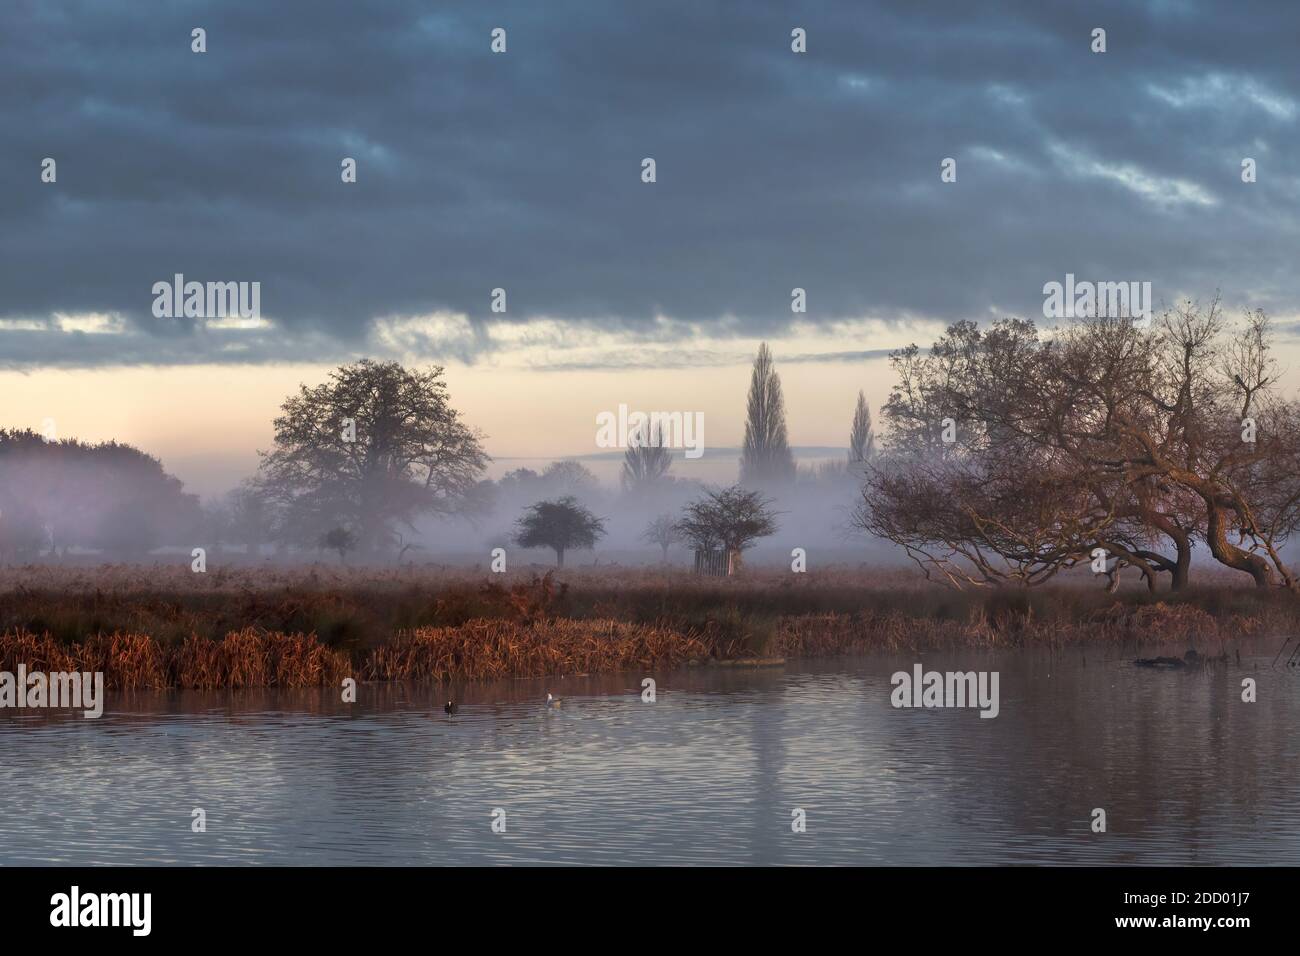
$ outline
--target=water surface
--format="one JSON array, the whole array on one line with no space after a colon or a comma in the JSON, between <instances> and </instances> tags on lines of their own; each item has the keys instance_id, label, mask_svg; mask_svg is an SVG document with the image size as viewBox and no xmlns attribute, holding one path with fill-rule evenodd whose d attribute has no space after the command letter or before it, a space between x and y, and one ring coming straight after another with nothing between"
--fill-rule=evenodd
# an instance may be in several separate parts
<instances>
[{"instance_id":1,"label":"water surface","mask_svg":"<svg viewBox=\"0 0 1300 956\"><path fill-rule=\"evenodd\" d=\"M1205 671L1158 672L1134 667L1118 651L921 655L926 670L991 669L1000 671L1000 716L982 720L975 710L895 710L890 705L890 675L917 662L917 656L843 659L760 670L704 669L444 687L411 684L361 685L357 704L343 704L335 691L111 694L103 718L0 711L0 864L1003 864L1007 863L1300 864L1300 673L1271 667L1272 654L1261 652ZM1258 703L1241 702L1242 677L1258 680ZM1107 812L1108 833L1091 833L1091 812L1099 806ZM640 701L642 676L657 680L657 702ZM190 831L195 807L206 810L206 833ZM806 811L807 833L790 830L795 807ZM542 705L547 689L567 699L557 711ZM505 810L506 833L491 831L493 809ZM448 694L462 702L451 720L440 709Z\"/></svg>"}]
</instances>

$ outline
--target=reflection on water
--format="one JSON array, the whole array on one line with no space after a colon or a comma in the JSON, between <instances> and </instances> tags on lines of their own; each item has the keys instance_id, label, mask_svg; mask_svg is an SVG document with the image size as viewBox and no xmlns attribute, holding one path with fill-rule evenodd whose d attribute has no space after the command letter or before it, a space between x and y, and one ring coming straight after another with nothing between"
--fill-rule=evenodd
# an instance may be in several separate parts
<instances>
[{"instance_id":1,"label":"reflection on water","mask_svg":"<svg viewBox=\"0 0 1300 956\"><path fill-rule=\"evenodd\" d=\"M336 691L177 693L110 697L102 720L67 714L0 713L0 863L490 864L494 863L961 864L992 863L1300 863L1300 808L1297 803L1300 673L1269 668L1271 653L1202 671L1161 672L1136 668L1115 653L922 655L926 668L1000 670L1001 713L990 721L973 710L893 710L889 675L917 658L875 657L760 670L703 669L657 673L658 702L640 702L640 674L444 687L413 685L361 686L357 705L342 704ZM1092 808L1106 808L1109 833L1090 832ZM1241 702L1241 678L1258 680L1258 703ZM207 833L191 833L191 809L206 810ZM791 832L791 810L807 811L807 833ZM507 833L493 834L491 811L506 810ZM567 698L557 711L542 706L547 690ZM440 709L449 695L461 702L451 720Z\"/></svg>"}]
</instances>

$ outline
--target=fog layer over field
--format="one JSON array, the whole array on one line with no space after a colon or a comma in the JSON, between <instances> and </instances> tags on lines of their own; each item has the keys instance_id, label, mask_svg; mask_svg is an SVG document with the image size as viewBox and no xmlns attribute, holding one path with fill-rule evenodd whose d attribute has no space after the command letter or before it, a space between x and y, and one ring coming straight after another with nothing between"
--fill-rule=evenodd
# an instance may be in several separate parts
<instances>
[{"instance_id":1,"label":"fog layer over field","mask_svg":"<svg viewBox=\"0 0 1300 956\"><path fill-rule=\"evenodd\" d=\"M249 485L202 503L149 454L120 444L88 445L69 438L50 442L31 432L0 433L0 562L183 559L197 546L229 562L341 560L336 552L306 544L279 541L269 508ZM679 452L667 475L646 488L626 490L577 460L559 460L539 467L510 469L500 479L476 484L474 506L455 514L417 517L396 547L369 553L348 550L343 559L349 564L394 565L403 546L402 561L487 565L493 548L505 548L511 561L554 563L555 556L546 549L522 549L513 543L518 518L535 502L569 496L605 521L605 533L593 549L580 549L570 558L574 564L657 564L665 558L661 547L641 537L655 517L680 515L685 505L719 483L675 476L676 470L691 471ZM770 493L779 530L746 553L747 561L789 563L791 548L804 548L811 562L877 561L889 558L895 549L849 526L860 492L845 463L819 461L802 466L793 486ZM669 564L690 563L690 549L679 541L668 548Z\"/></svg>"},{"instance_id":2,"label":"fog layer over field","mask_svg":"<svg viewBox=\"0 0 1300 956\"><path fill-rule=\"evenodd\" d=\"M487 565L496 573L534 563L679 564L700 560L714 573L729 573L745 562L789 567L792 572L851 562L915 562L929 577L957 587L1032 586L1087 568L1115 589L1127 568L1151 589L1184 590L1202 556L1262 587L1300 588L1288 551L1300 523L1300 402L1281 388L1269 318L1259 311L1229 320L1216 300L1183 303L1154 320L1102 315L1045 331L1022 319L955 323L927 352L911 345L889 359L896 384L882 411L882 441L859 391L841 456L799 463L790 444L780 375L766 343L757 350L745 403L744 436L734 480L709 484L685 472L704 452L699 413L687 411L667 420L649 416L596 432L594 445L622 450L617 482L602 481L581 461L563 458L489 479L483 437L452 402L441 370L362 359L285 398L257 472L221 499L200 504L154 457L115 442L95 445L30 432L0 431L0 561L143 559L153 553L188 554L197 573L208 561L323 558L386 566L415 562Z\"/></svg>"}]
</instances>

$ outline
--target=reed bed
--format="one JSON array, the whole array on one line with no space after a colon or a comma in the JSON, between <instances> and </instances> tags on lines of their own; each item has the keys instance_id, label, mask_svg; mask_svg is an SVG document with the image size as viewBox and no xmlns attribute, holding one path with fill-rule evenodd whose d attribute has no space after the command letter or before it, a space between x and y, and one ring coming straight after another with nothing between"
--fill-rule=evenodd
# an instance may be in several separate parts
<instances>
[{"instance_id":1,"label":"reed bed","mask_svg":"<svg viewBox=\"0 0 1300 956\"><path fill-rule=\"evenodd\" d=\"M322 645L313 635L260 633L251 629L227 634L220 642L194 635L175 645L162 645L149 636L133 634L98 635L68 645L50 636L15 631L0 635L0 669L14 671L20 662L30 671L102 671L109 689L193 689L338 686L345 677L357 676L370 680L413 680L490 679L607 672L639 668L670 668L704 661L717 654L715 645L676 631L609 620L581 621L560 619L526 625L496 620L477 620L458 627L413 629L366 653L356 668L345 653Z\"/></svg>"},{"instance_id":2,"label":"reed bed","mask_svg":"<svg viewBox=\"0 0 1300 956\"><path fill-rule=\"evenodd\" d=\"M126 690L178 688L197 689L260 687L304 687L337 684L353 672L347 655L320 644L313 635L264 633L247 630L229 633L221 642L194 636L179 644L163 645L150 636L135 634L92 635L81 642L64 643L47 634L35 635L25 632L8 632L0 636L0 670L14 672L20 663L31 671L103 672L107 688Z\"/></svg>"},{"instance_id":3,"label":"reed bed","mask_svg":"<svg viewBox=\"0 0 1300 956\"><path fill-rule=\"evenodd\" d=\"M1036 619L1031 613L992 615L977 607L965 621L911 616L896 612L856 615L827 614L782 618L776 638L766 650L788 657L821 657L881 650L968 647L980 648L1093 644L1166 645L1193 647L1207 643L1223 645L1236 640L1286 633L1300 629L1295 608L1283 613L1230 613L1217 618L1199 607L1160 603L1130 607L1119 603L1087 614L1080 620Z\"/></svg>"},{"instance_id":4,"label":"reed bed","mask_svg":"<svg viewBox=\"0 0 1300 956\"><path fill-rule=\"evenodd\" d=\"M798 659L883 651L945 647L1056 646L1077 643L1165 644L1192 647L1296 630L1292 614L1232 614L1218 618L1195 606L1158 604L1130 607L1118 603L1075 622L1035 619L1032 614L991 614L977 608L964 620L909 616L900 612L785 616L768 621L721 616L695 631L609 619L548 618L533 620L474 619L458 626L406 628L387 641L353 654L323 644L315 635L242 629L215 641L195 634L169 645L143 634L95 634L77 643L19 630L0 635L0 670L14 671L20 662L30 671L102 671L110 689L195 689L336 686L349 675L365 680L486 680L671 668L761 655Z\"/></svg>"},{"instance_id":5,"label":"reed bed","mask_svg":"<svg viewBox=\"0 0 1300 956\"><path fill-rule=\"evenodd\" d=\"M186 567L115 565L94 568L40 565L0 569L0 663L8 670L21 661L31 670L101 670L118 689L336 686L346 675L364 679L484 679L602 672L751 657L795 658L931 647L999 647L1105 643L1181 645L1300 633L1300 598L1276 589L1263 591L1212 576L1185 592L1152 596L1135 586L1108 595L1086 577L1035 590L956 593L922 583L898 570L830 568L798 575L754 567L731 579L712 579L664 568L581 568L542 575L527 571L495 576L463 567L348 568L335 566L235 568L199 576Z\"/></svg>"},{"instance_id":6,"label":"reed bed","mask_svg":"<svg viewBox=\"0 0 1300 956\"><path fill-rule=\"evenodd\" d=\"M198 689L268 687L306 687L338 684L344 678L352 675L352 666L346 654L321 644L314 635L271 633L260 633L252 629L227 634L220 642L192 635L170 654L170 670L174 677L173 686Z\"/></svg>"},{"instance_id":7,"label":"reed bed","mask_svg":"<svg viewBox=\"0 0 1300 956\"><path fill-rule=\"evenodd\" d=\"M86 672L104 672L106 687L122 689L159 689L170 685L168 655L155 639L145 635L113 633L108 635L99 634L91 635L80 643L68 645L69 651L75 656L78 666L68 669Z\"/></svg>"},{"instance_id":8,"label":"reed bed","mask_svg":"<svg viewBox=\"0 0 1300 956\"><path fill-rule=\"evenodd\" d=\"M668 668L705 661L716 654L716 647L696 637L672 630L611 620L584 620L558 619L522 625L496 620L475 620L458 627L420 628L403 632L390 644L376 648L368 657L363 673L370 680L415 679L419 680L484 679L539 677L556 674L583 674L645 668Z\"/></svg>"},{"instance_id":9,"label":"reed bed","mask_svg":"<svg viewBox=\"0 0 1300 956\"><path fill-rule=\"evenodd\" d=\"M47 634L39 636L26 632L0 634L0 671L15 673L21 664L30 671L57 672L69 672L80 669L79 648L66 646L54 640Z\"/></svg>"}]
</instances>

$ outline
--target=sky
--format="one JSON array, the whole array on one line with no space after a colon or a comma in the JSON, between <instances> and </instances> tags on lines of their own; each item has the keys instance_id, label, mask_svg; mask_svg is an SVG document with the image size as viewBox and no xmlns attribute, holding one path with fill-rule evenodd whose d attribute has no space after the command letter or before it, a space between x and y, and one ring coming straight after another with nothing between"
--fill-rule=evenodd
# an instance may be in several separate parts
<instances>
[{"instance_id":1,"label":"sky","mask_svg":"<svg viewBox=\"0 0 1300 956\"><path fill-rule=\"evenodd\" d=\"M595 415L619 407L703 412L709 448L740 444L749 364L760 341L771 342L786 393L792 444L814 450L844 446L858 389L876 411L890 389L887 351L913 341L928 344L949 321L1017 315L1043 321L1043 284L1065 279L1150 282L1156 305L1221 293L1230 312L1262 307L1276 318L1283 361L1295 365L1300 273L1294 265L1300 196L1300 76L1294 68L1300 5L1244 2L796 2L516 3L8 0L0 6L0 426L55 427L61 437L126 440L158 456L194 490L214 495L251 472L271 440L271 419L287 394L362 356L445 366L453 403L485 436L496 474L520 462L594 454ZM256 318L156 315L154 284L185 281L260 283ZM791 289L806 290L807 312L791 312ZM806 31L806 53L791 50L794 29ZM505 290L505 312L492 311L493 289ZM355 160L356 182L343 182L343 160ZM206 52L192 50L194 28L204 29ZM505 30L505 52L492 51L495 28ZM1093 52L1096 28L1105 29L1106 52ZM655 160L655 182L643 182L644 159ZM955 160L955 182L941 177L944 159Z\"/></svg>"}]
</instances>

